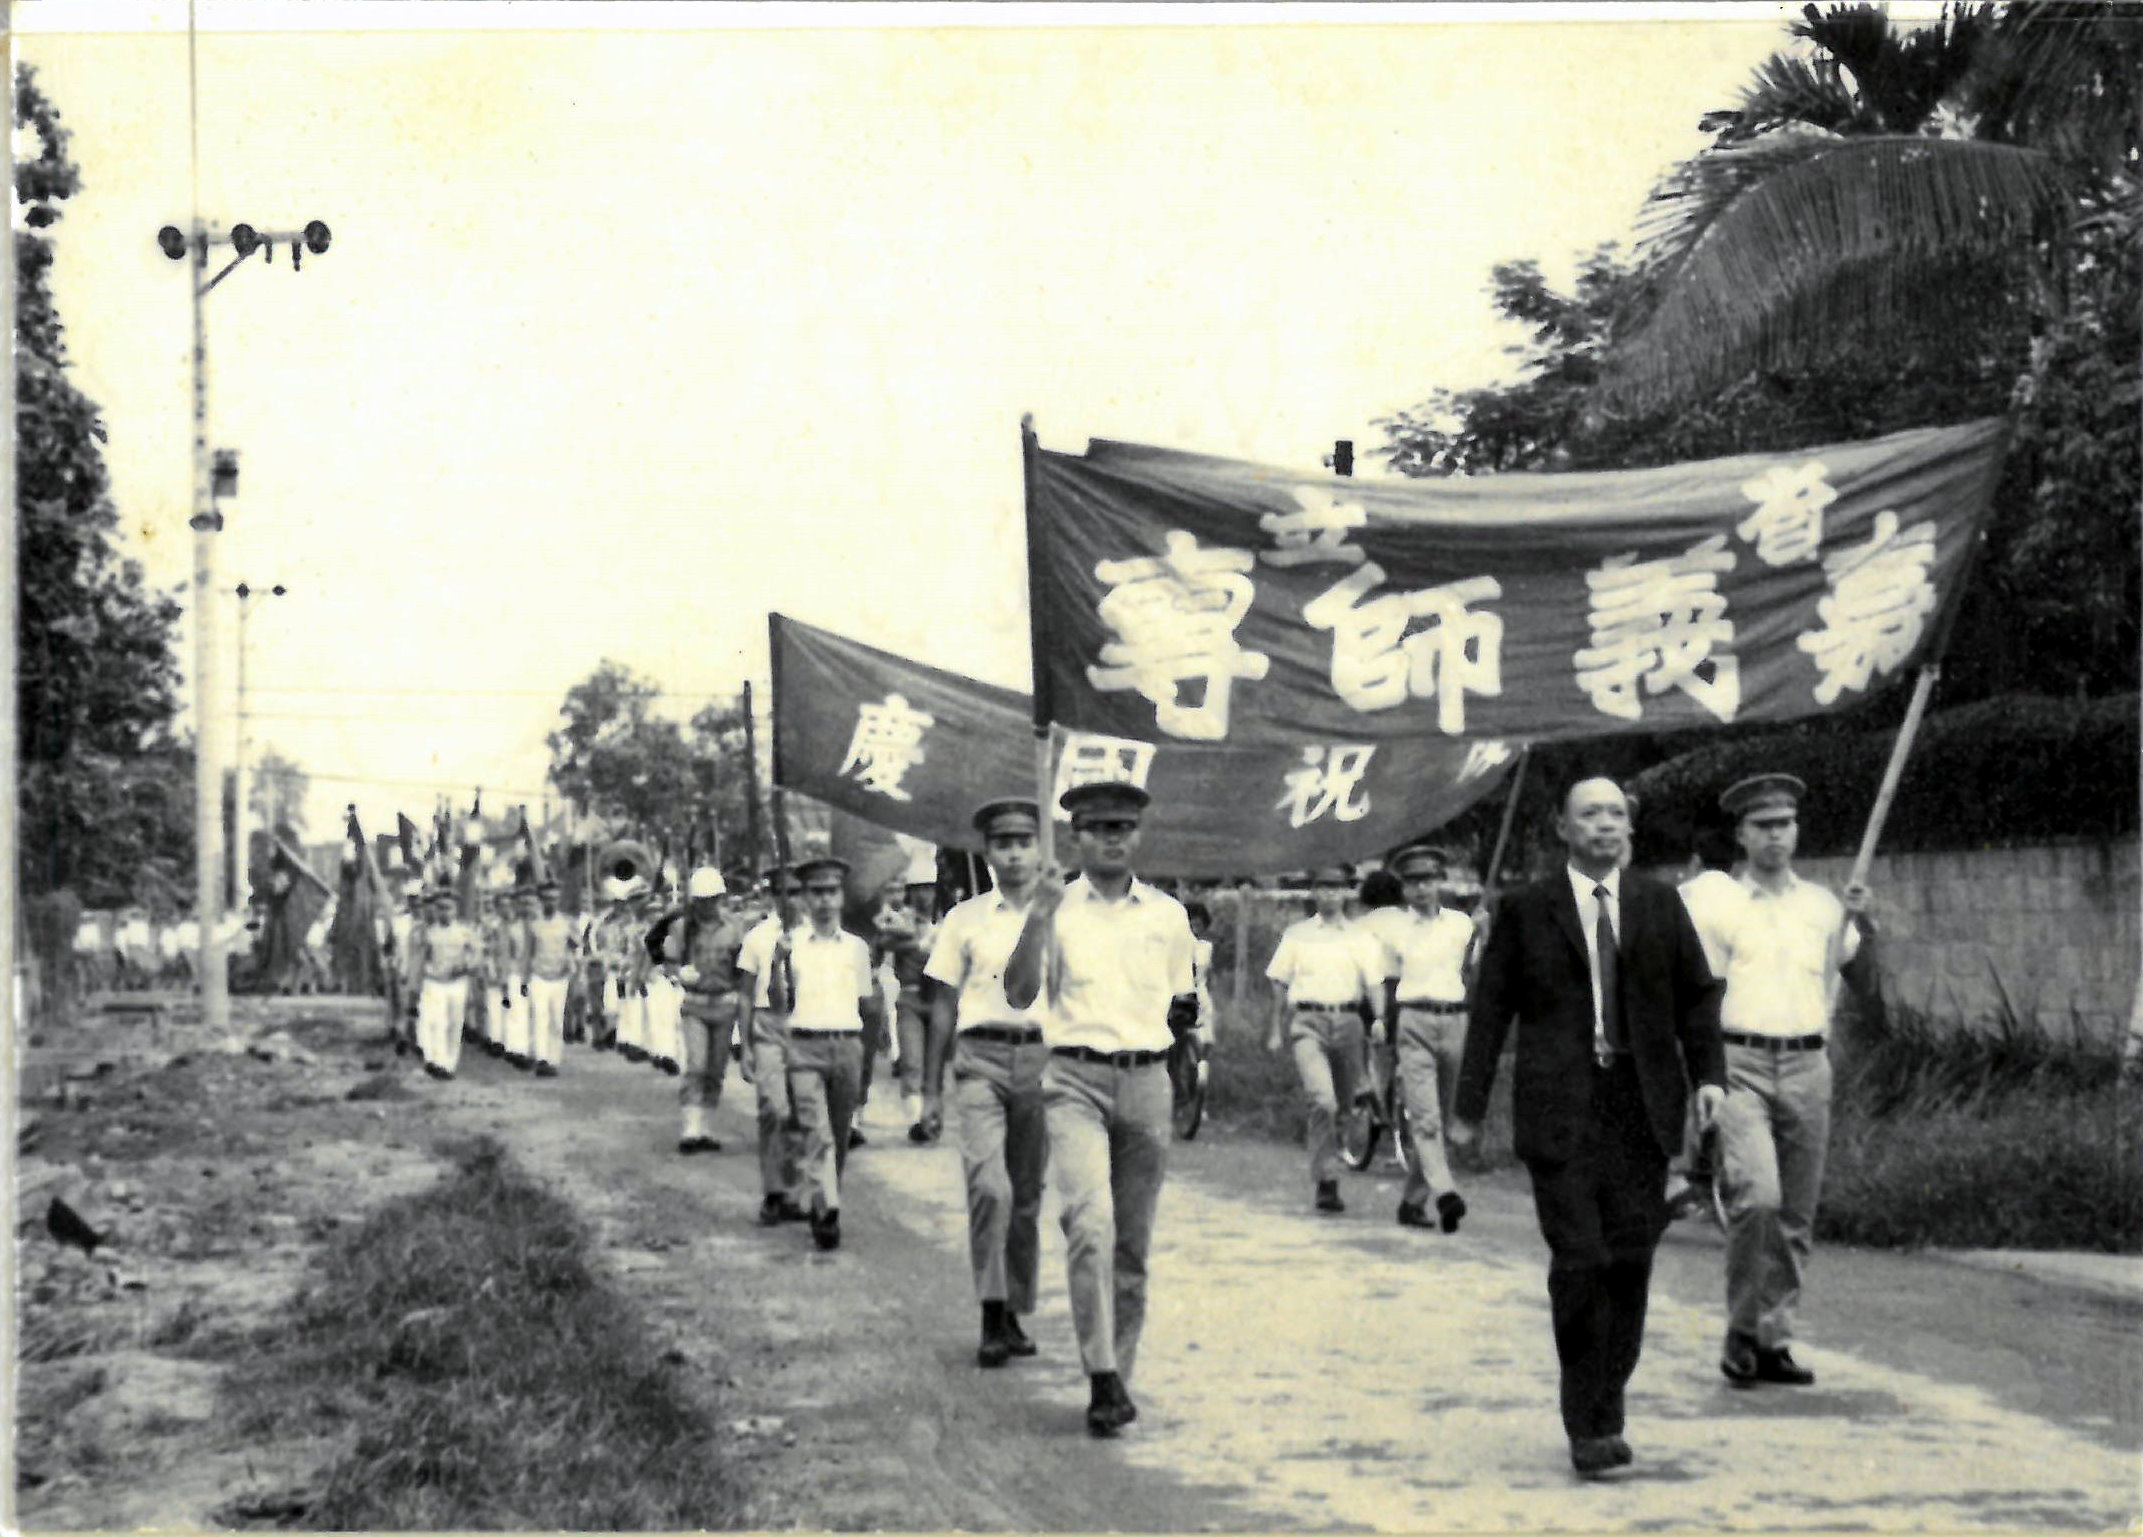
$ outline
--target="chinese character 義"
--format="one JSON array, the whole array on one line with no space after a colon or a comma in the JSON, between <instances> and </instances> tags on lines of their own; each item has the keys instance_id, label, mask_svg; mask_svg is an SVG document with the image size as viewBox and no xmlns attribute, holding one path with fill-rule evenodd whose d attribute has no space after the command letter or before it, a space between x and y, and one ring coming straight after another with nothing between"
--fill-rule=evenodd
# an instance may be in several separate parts
<instances>
[{"instance_id":1,"label":"chinese character \u7fa9","mask_svg":"<svg viewBox=\"0 0 2143 1537\"><path fill-rule=\"evenodd\" d=\"M1172 736L1215 742L1226 738L1233 681L1265 677L1270 658L1240 646L1233 633L1252 603L1256 590L1246 574L1256 563L1250 551L1225 548L1200 549L1194 536L1176 529L1167 534L1162 556L1098 563L1095 575L1112 589L1098 603L1097 613L1120 637L1100 648L1102 665L1087 667L1089 682L1099 691L1135 689L1156 705L1156 723Z\"/></svg>"},{"instance_id":2,"label":"chinese character \u7fa9","mask_svg":"<svg viewBox=\"0 0 2143 1537\"><path fill-rule=\"evenodd\" d=\"M1738 659L1729 651L1735 628L1725 616L1726 600L1717 589L1719 575L1733 568L1736 559L1722 534L1706 538L1679 555L1636 564L1634 554L1608 558L1599 571L1589 572L1591 645L1574 653L1578 683L1601 712L1632 722L1643 717L1641 692L1655 695L1678 686L1723 722L1733 720L1740 702Z\"/></svg>"},{"instance_id":3,"label":"chinese character \u7fa9","mask_svg":"<svg viewBox=\"0 0 2143 1537\"><path fill-rule=\"evenodd\" d=\"M1901 532L1894 511L1878 513L1867 544L1829 555L1823 563L1831 592L1816 605L1821 627L1798 635L1796 645L1811 656L1822 676L1812 691L1819 705L1831 705L1845 689L1864 690L1874 671L1892 672L1912 654L1938 598L1928 574L1936 553L1934 523L1925 521Z\"/></svg>"},{"instance_id":4,"label":"chinese character \u7fa9","mask_svg":"<svg viewBox=\"0 0 2143 1537\"><path fill-rule=\"evenodd\" d=\"M1303 607L1305 621L1334 635L1330 676L1335 691L1351 707L1363 711L1391 708L1412 697L1438 700L1438 729L1453 736L1463 732L1466 693L1500 696L1500 651L1503 627L1498 615L1471 611L1469 605L1501 597L1500 582L1484 575L1409 593L1388 593L1360 601L1385 579L1382 568L1371 562L1348 574ZM1418 618L1428 623L1409 635L1408 626Z\"/></svg>"},{"instance_id":5,"label":"chinese character \u7fa9","mask_svg":"<svg viewBox=\"0 0 2143 1537\"><path fill-rule=\"evenodd\" d=\"M1290 514L1267 513L1259 518L1260 527L1274 536L1279 548L1262 552L1262 558L1271 565L1285 567L1321 562L1360 565L1367 556L1360 547L1345 543L1347 533L1367 525L1367 511L1357 502L1343 502L1329 492L1318 488L1298 487L1292 492L1301 511Z\"/></svg>"},{"instance_id":6,"label":"chinese character \u7fa9","mask_svg":"<svg viewBox=\"0 0 2143 1537\"><path fill-rule=\"evenodd\" d=\"M900 783L908 770L925 759L921 746L923 736L935 722L932 715L913 709L901 694L890 693L882 703L859 705L857 725L847 754L838 772L843 775L853 775L865 788L901 801L913 799Z\"/></svg>"},{"instance_id":7,"label":"chinese character \u7fa9","mask_svg":"<svg viewBox=\"0 0 2143 1537\"><path fill-rule=\"evenodd\" d=\"M1285 791L1275 807L1288 813L1291 826L1298 829L1328 814L1341 823L1358 820L1372 809L1367 794L1356 794L1376 749L1372 744L1352 744L1327 747L1314 745L1302 748L1302 765L1284 776Z\"/></svg>"},{"instance_id":8,"label":"chinese character \u7fa9","mask_svg":"<svg viewBox=\"0 0 2143 1537\"><path fill-rule=\"evenodd\" d=\"M1814 558L1822 542L1824 511L1838 495L1825 479L1827 468L1821 461L1809 461L1797 467L1775 466L1762 476L1744 483L1740 489L1758 507L1736 527L1741 538L1754 544L1758 558L1767 565L1779 566Z\"/></svg>"},{"instance_id":9,"label":"chinese character \u7fa9","mask_svg":"<svg viewBox=\"0 0 2143 1537\"><path fill-rule=\"evenodd\" d=\"M1075 786L1090 783L1129 783L1146 789L1157 748L1143 741L1089 733L1067 732L1058 761L1052 793L1053 804L1059 801L1064 793ZM1055 815L1058 820L1069 820L1070 813L1057 804Z\"/></svg>"}]
</instances>

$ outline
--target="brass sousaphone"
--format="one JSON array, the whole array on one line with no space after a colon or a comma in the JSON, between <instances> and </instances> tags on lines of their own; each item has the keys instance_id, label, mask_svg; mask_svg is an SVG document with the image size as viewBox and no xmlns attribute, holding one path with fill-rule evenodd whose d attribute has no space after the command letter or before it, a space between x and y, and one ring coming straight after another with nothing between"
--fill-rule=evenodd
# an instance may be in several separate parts
<instances>
[{"instance_id":1,"label":"brass sousaphone","mask_svg":"<svg viewBox=\"0 0 2143 1537\"><path fill-rule=\"evenodd\" d=\"M606 885L612 881L634 893L648 888L657 869L657 862L653 852L642 843L631 839L620 839L604 847L599 856L596 868L598 879Z\"/></svg>"}]
</instances>

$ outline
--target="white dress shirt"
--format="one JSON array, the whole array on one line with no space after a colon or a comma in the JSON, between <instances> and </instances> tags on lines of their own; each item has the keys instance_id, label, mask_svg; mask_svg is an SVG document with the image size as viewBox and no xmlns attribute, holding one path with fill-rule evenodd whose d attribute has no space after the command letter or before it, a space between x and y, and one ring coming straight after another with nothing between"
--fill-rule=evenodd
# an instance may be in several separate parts
<instances>
[{"instance_id":1,"label":"white dress shirt","mask_svg":"<svg viewBox=\"0 0 2143 1537\"><path fill-rule=\"evenodd\" d=\"M861 937L843 930L822 938L808 922L790 933L790 963L795 989L794 1005L789 1020L791 1030L836 1031L860 1034L863 1028L860 1000L873 996L875 984L868 945Z\"/></svg>"},{"instance_id":2,"label":"white dress shirt","mask_svg":"<svg viewBox=\"0 0 2143 1537\"><path fill-rule=\"evenodd\" d=\"M1738 883L1745 897L1724 931L1724 966L1717 971L1727 985L1721 1004L1721 1029L1742 1034L1772 1037L1820 1035L1828 1030L1830 973L1857 955L1860 933L1847 925L1843 903L1826 888L1788 873L1784 885L1774 893L1745 875Z\"/></svg>"},{"instance_id":3,"label":"white dress shirt","mask_svg":"<svg viewBox=\"0 0 2143 1537\"><path fill-rule=\"evenodd\" d=\"M1028 909L1010 904L1001 890L994 889L958 903L941 919L923 974L957 991L956 1027L961 1032L984 1026L1028 1028L1042 1024L1040 1004L1023 1010L1010 1005L1004 990L1005 968L1024 926Z\"/></svg>"},{"instance_id":4,"label":"white dress shirt","mask_svg":"<svg viewBox=\"0 0 2143 1537\"><path fill-rule=\"evenodd\" d=\"M1289 1003L1313 1005L1348 1005L1366 995L1375 997L1384 978L1382 947L1370 934L1345 918L1329 920L1313 915L1287 927L1266 970L1268 979L1285 987Z\"/></svg>"},{"instance_id":5,"label":"white dress shirt","mask_svg":"<svg viewBox=\"0 0 2143 1537\"><path fill-rule=\"evenodd\" d=\"M1463 966L1476 931L1470 916L1446 908L1426 917L1407 909L1400 909L1403 922L1390 923L1385 936L1386 972L1398 981L1397 996L1401 1004L1462 1004L1466 997Z\"/></svg>"},{"instance_id":6,"label":"white dress shirt","mask_svg":"<svg viewBox=\"0 0 2143 1537\"><path fill-rule=\"evenodd\" d=\"M1054 947L1043 1027L1050 1046L1080 1046L1100 1051L1167 1050L1174 1042L1166 1017L1173 997L1194 993L1193 937L1181 903L1135 878L1123 899L1107 900L1082 876L1070 883L1054 918Z\"/></svg>"}]
</instances>

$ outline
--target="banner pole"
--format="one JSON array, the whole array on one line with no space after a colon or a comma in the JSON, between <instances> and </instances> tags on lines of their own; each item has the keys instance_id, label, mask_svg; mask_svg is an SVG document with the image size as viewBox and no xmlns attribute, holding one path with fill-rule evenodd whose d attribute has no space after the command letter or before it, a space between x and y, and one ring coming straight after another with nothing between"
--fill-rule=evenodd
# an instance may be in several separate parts
<instances>
[{"instance_id":1,"label":"banner pole","mask_svg":"<svg viewBox=\"0 0 2143 1537\"><path fill-rule=\"evenodd\" d=\"M1929 700L1940 673L1940 663L1925 664L1916 675L1914 690L1897 733L1870 815L1847 879L1847 886L1864 884L1882 832L1893 805L1907 759L1914 743ZM1835 1006L1842 977L1837 964L1827 964L1825 977L1826 1017ZM1832 940L1832 955L1841 953L1846 931L1842 927Z\"/></svg>"},{"instance_id":2,"label":"banner pole","mask_svg":"<svg viewBox=\"0 0 2143 1537\"><path fill-rule=\"evenodd\" d=\"M1043 871L1055 868L1055 808L1053 794L1053 710L1037 621L1040 609L1036 591L1040 566L1037 555L1039 445L1032 413L1024 413L1020 421L1028 581L1030 646L1032 659L1037 807L1039 814L1038 853Z\"/></svg>"},{"instance_id":3,"label":"banner pole","mask_svg":"<svg viewBox=\"0 0 2143 1537\"><path fill-rule=\"evenodd\" d=\"M1530 757L1530 743L1521 748L1519 761L1513 772L1511 785L1489 861L1483 873L1483 902L1493 893L1512 830Z\"/></svg>"}]
</instances>

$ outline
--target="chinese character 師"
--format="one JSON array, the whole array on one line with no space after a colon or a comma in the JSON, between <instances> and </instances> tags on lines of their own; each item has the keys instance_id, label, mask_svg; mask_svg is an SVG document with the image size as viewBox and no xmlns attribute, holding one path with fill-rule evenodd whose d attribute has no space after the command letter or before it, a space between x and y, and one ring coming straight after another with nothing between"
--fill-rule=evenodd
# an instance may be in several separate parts
<instances>
[{"instance_id":1,"label":"chinese character \u5e2b","mask_svg":"<svg viewBox=\"0 0 2143 1537\"><path fill-rule=\"evenodd\" d=\"M859 705L857 723L847 755L838 771L843 776L852 775L865 788L903 802L913 798L900 784L907 771L925 759L921 746L924 735L935 722L933 716L912 708L901 694L890 693L882 703Z\"/></svg>"},{"instance_id":2,"label":"chinese character \u5e2b","mask_svg":"<svg viewBox=\"0 0 2143 1537\"><path fill-rule=\"evenodd\" d=\"M1385 572L1373 561L1348 574L1303 607L1305 621L1334 635L1330 676L1335 691L1349 706L1362 711L1392 708L1411 697L1437 699L1439 730L1454 735L1463 733L1465 694L1500 695L1501 618L1472 610L1469 605L1501 597L1500 582L1484 575L1409 593L1388 593L1360 601L1384 580ZM1426 626L1408 634L1410 624L1426 619Z\"/></svg>"},{"instance_id":3,"label":"chinese character \u5e2b","mask_svg":"<svg viewBox=\"0 0 2143 1537\"><path fill-rule=\"evenodd\" d=\"M1356 794L1376 749L1370 744L1352 744L1327 747L1314 745L1302 748L1302 766L1285 774L1285 790L1275 809L1287 811L1291 826L1298 829L1328 814L1341 823L1359 820L1372 809L1367 793Z\"/></svg>"},{"instance_id":4,"label":"chinese character \u5e2b","mask_svg":"<svg viewBox=\"0 0 2143 1537\"><path fill-rule=\"evenodd\" d=\"M1233 681L1263 679L1270 665L1267 655L1241 647L1233 633L1254 600L1255 588L1246 575L1256 564L1250 551L1226 548L1200 549L1194 535L1176 529L1167 534L1162 556L1098 563L1095 576L1112 588L1098 603L1097 613L1120 637L1101 648L1101 665L1086 668L1091 685L1101 691L1135 689L1156 705L1156 724L1171 735L1193 740L1216 741L1226 738Z\"/></svg>"},{"instance_id":5,"label":"chinese character \u5e2b","mask_svg":"<svg viewBox=\"0 0 2143 1537\"><path fill-rule=\"evenodd\" d=\"M1146 790L1157 749L1152 743L1091 733L1067 732L1058 760L1051 800L1058 820L1068 821L1071 813L1059 804L1064 793L1075 786L1090 783L1129 783Z\"/></svg>"},{"instance_id":6,"label":"chinese character \u5e2b","mask_svg":"<svg viewBox=\"0 0 2143 1537\"><path fill-rule=\"evenodd\" d=\"M1271 565L1283 568L1313 563L1361 564L1367 556L1360 547L1345 543L1347 533L1367 525L1367 511L1358 503L1342 502L1329 492L1318 488L1299 487L1292 491L1300 511L1290 514L1267 513L1259 518L1260 527L1274 536L1279 548L1263 552L1262 558Z\"/></svg>"},{"instance_id":7,"label":"chinese character \u5e2b","mask_svg":"<svg viewBox=\"0 0 2143 1537\"><path fill-rule=\"evenodd\" d=\"M1846 689L1865 690L1874 671L1892 672L1912 654L1937 603L1937 592L1928 575L1936 554L1935 524L1925 521L1901 531L1894 511L1879 512L1866 544L1830 555L1823 562L1831 592L1816 605L1821 627L1798 635L1796 645L1812 657L1821 676L1813 691L1817 703L1828 706Z\"/></svg>"},{"instance_id":8,"label":"chinese character \u5e2b","mask_svg":"<svg viewBox=\"0 0 2143 1537\"><path fill-rule=\"evenodd\" d=\"M1796 467L1775 466L1762 476L1744 483L1740 490L1758 506L1736 529L1741 538L1754 544L1758 558L1767 565L1778 566L1815 558L1823 540L1824 511L1836 498L1836 493L1826 480L1826 467L1821 461L1809 461Z\"/></svg>"},{"instance_id":9,"label":"chinese character \u5e2b","mask_svg":"<svg viewBox=\"0 0 2143 1537\"><path fill-rule=\"evenodd\" d=\"M1717 586L1719 576L1735 565L1723 534L1707 537L1680 555L1639 563L1633 555L1610 557L1598 571L1589 572L1591 645L1574 653L1578 683L1601 712L1629 721L1642 719L1640 691L1655 695L1677 685L1722 721L1732 721L1740 703L1738 659L1728 650L1735 633Z\"/></svg>"}]
</instances>

